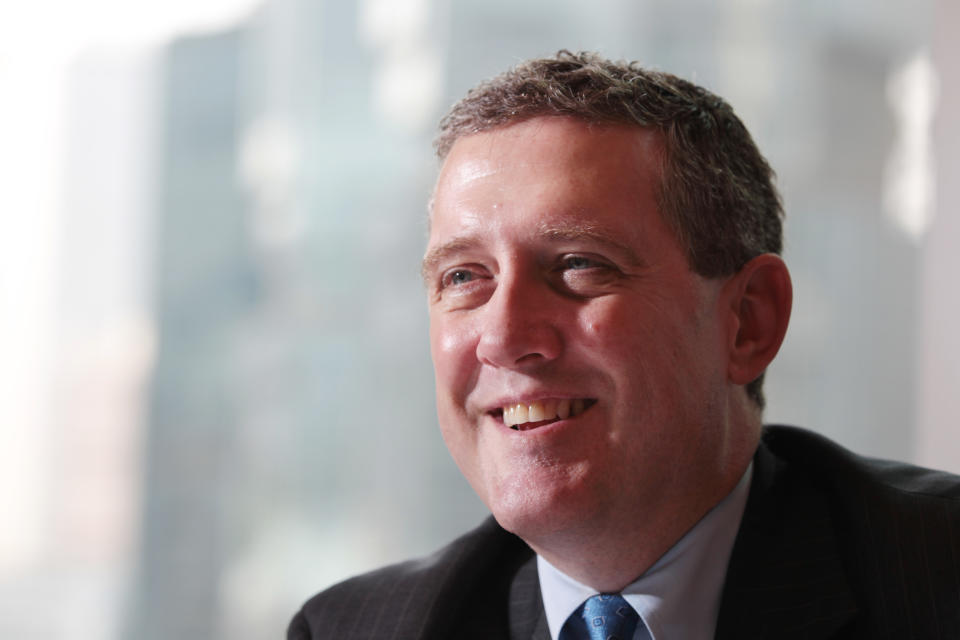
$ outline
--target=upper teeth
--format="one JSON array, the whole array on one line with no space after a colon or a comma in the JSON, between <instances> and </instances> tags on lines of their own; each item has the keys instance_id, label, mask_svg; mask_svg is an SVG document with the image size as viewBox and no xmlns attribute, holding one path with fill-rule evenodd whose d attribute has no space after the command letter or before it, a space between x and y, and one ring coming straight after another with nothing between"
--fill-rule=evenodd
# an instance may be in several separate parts
<instances>
[{"instance_id":1,"label":"upper teeth","mask_svg":"<svg viewBox=\"0 0 960 640\"><path fill-rule=\"evenodd\" d=\"M528 404L520 403L508 406L503 408L503 421L506 426L512 426L532 422L551 420L555 418L564 419L570 416L575 416L583 412L585 405L584 399L549 399Z\"/></svg>"}]
</instances>

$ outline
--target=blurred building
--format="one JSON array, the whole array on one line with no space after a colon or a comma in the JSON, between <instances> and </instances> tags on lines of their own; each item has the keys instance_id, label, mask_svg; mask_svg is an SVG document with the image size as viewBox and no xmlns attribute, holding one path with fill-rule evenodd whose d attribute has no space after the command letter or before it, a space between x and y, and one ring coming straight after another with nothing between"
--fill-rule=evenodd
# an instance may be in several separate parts
<instances>
[{"instance_id":1,"label":"blurred building","mask_svg":"<svg viewBox=\"0 0 960 640\"><path fill-rule=\"evenodd\" d=\"M238 401L228 385L232 371L232 336L255 302L256 280L243 222L244 202L235 179L236 126L240 32L234 31L213 36L184 39L169 47L163 71L162 153L159 171L155 310L158 330L158 354L154 368L144 452L144 498L142 546L131 638L215 637L212 619L217 607L217 578L226 569L230 510L231 454L237 433Z\"/></svg>"},{"instance_id":2,"label":"blurred building","mask_svg":"<svg viewBox=\"0 0 960 640\"><path fill-rule=\"evenodd\" d=\"M318 582L330 582L359 565L372 566L412 546L428 550L414 530L383 526L415 515L436 537L454 535L463 521L447 515L468 511L473 519L480 512L436 437L418 260L425 231L425 206L433 171L426 120L392 122L376 114L376 58L357 39L357 8L347 4L269 3L245 27L226 33L181 39L166 54L157 272L158 351L148 424L144 534L135 609L127 627L129 637L261 637L276 633L276 619Z\"/></svg>"}]
</instances>

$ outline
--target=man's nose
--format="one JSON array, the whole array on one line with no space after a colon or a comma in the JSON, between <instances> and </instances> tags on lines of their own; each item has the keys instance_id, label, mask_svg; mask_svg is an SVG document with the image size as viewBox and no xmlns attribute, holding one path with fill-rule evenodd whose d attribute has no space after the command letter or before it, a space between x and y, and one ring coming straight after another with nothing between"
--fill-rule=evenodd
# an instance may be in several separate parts
<instances>
[{"instance_id":1,"label":"man's nose","mask_svg":"<svg viewBox=\"0 0 960 640\"><path fill-rule=\"evenodd\" d=\"M516 275L506 276L502 274L496 289L484 306L481 315L480 337L477 346L477 358L482 363L501 368L531 368L555 359L560 355L563 343L560 328L562 310L556 293L546 283L528 275Z\"/></svg>"}]
</instances>

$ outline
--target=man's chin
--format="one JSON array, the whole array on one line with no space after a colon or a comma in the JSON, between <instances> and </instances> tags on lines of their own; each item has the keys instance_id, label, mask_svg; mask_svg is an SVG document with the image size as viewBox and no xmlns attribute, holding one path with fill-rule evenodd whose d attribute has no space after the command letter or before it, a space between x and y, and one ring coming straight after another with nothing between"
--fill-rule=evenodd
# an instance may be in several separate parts
<instances>
[{"instance_id":1,"label":"man's chin","mask_svg":"<svg viewBox=\"0 0 960 640\"><path fill-rule=\"evenodd\" d=\"M501 527L519 537L535 547L559 536L563 536L580 527L593 516L587 508L577 509L577 501L570 496L546 495L541 494L534 496L519 496L515 494L500 502L488 505L496 520Z\"/></svg>"},{"instance_id":2,"label":"man's chin","mask_svg":"<svg viewBox=\"0 0 960 640\"><path fill-rule=\"evenodd\" d=\"M549 538L558 533L574 529L595 518L598 507L602 507L603 501L597 499L600 487L596 486L596 474L591 474L589 465L582 462L564 463L556 461L522 459L507 469L498 469L496 473L467 476L476 492L501 526L528 542L543 538Z\"/></svg>"}]
</instances>

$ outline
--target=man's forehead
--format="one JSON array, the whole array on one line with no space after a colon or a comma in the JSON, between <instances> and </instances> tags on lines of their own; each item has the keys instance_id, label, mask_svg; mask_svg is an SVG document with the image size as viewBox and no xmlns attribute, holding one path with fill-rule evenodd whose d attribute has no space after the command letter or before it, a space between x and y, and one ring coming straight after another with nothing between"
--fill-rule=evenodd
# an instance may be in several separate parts
<instances>
[{"instance_id":1,"label":"man's forehead","mask_svg":"<svg viewBox=\"0 0 960 640\"><path fill-rule=\"evenodd\" d=\"M461 138L448 155L441 168L437 181L438 185L445 182L453 182L459 184L467 184L490 176L496 173L503 162L492 157L493 138L486 134L473 134L469 140ZM466 144L474 141L475 136L484 136L481 140L486 142L485 145ZM492 152L490 153L482 153L484 145Z\"/></svg>"},{"instance_id":2,"label":"man's forehead","mask_svg":"<svg viewBox=\"0 0 960 640\"><path fill-rule=\"evenodd\" d=\"M485 177L497 171L506 157L525 165L536 166L524 153L531 145L561 139L565 141L566 153L561 157L572 162L580 161L598 145L604 145L613 140L632 148L637 157L653 161L648 166L659 171L664 146L662 132L656 129L632 124L612 122L593 122L572 116L549 115L535 117L505 124L457 138L443 161L438 182L448 178L467 182Z\"/></svg>"},{"instance_id":3,"label":"man's forehead","mask_svg":"<svg viewBox=\"0 0 960 640\"><path fill-rule=\"evenodd\" d=\"M597 179L609 181L612 176L622 176L624 186L634 187L640 182L652 181L658 187L662 173L663 137L659 130L621 123L593 123L570 116L539 116L460 137L454 142L442 165L428 205L430 224L439 198L464 197L471 187L502 173L525 171L533 177L562 163L568 171L564 183ZM530 152L537 147L545 151L540 154Z\"/></svg>"}]
</instances>

